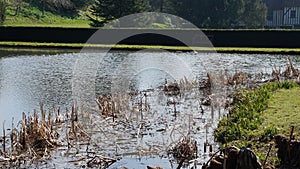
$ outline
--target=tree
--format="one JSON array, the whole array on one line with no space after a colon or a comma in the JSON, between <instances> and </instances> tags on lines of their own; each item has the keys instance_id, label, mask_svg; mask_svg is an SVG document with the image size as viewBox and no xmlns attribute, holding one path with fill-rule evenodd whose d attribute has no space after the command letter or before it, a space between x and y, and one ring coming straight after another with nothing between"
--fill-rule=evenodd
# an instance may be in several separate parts
<instances>
[{"instance_id":1,"label":"tree","mask_svg":"<svg viewBox=\"0 0 300 169\"><path fill-rule=\"evenodd\" d=\"M247 28L256 28L263 27L266 22L267 16L267 8L265 3L261 2L261 0L247 0L245 4L245 11L242 16L242 20Z\"/></svg>"},{"instance_id":2,"label":"tree","mask_svg":"<svg viewBox=\"0 0 300 169\"><path fill-rule=\"evenodd\" d=\"M107 23L111 21L122 17L128 15L136 13L144 12L149 11L150 7L149 2L148 0L97 0L91 9L92 16L89 16L91 23L90 25L94 27L101 27L105 25Z\"/></svg>"},{"instance_id":3,"label":"tree","mask_svg":"<svg viewBox=\"0 0 300 169\"><path fill-rule=\"evenodd\" d=\"M240 26L245 26L249 28L256 28L263 25L266 20L266 6L259 0L172 0L172 5L175 10L174 14L175 14L191 22L199 27L212 28L232 28Z\"/></svg>"},{"instance_id":4,"label":"tree","mask_svg":"<svg viewBox=\"0 0 300 169\"><path fill-rule=\"evenodd\" d=\"M74 4L77 9L81 9L87 7L89 5L93 4L94 2L94 0L71 0L73 4Z\"/></svg>"},{"instance_id":5,"label":"tree","mask_svg":"<svg viewBox=\"0 0 300 169\"><path fill-rule=\"evenodd\" d=\"M149 0L149 3L151 7L151 11L157 12L170 13L174 13L173 4L172 5L172 0Z\"/></svg>"},{"instance_id":6,"label":"tree","mask_svg":"<svg viewBox=\"0 0 300 169\"><path fill-rule=\"evenodd\" d=\"M0 0L0 26L2 26L6 18L6 6L7 8L6 0Z\"/></svg>"}]
</instances>

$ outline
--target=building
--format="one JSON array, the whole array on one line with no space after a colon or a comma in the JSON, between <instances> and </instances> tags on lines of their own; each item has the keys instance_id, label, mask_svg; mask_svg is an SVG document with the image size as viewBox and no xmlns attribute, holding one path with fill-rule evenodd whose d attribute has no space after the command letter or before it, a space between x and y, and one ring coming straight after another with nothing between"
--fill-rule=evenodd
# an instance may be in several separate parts
<instances>
[{"instance_id":1,"label":"building","mask_svg":"<svg viewBox=\"0 0 300 169\"><path fill-rule=\"evenodd\" d=\"M267 20L266 26L269 27L275 28L284 27L288 27L292 28L296 27L299 28L300 26L300 0L263 0L266 4L268 9Z\"/></svg>"}]
</instances>

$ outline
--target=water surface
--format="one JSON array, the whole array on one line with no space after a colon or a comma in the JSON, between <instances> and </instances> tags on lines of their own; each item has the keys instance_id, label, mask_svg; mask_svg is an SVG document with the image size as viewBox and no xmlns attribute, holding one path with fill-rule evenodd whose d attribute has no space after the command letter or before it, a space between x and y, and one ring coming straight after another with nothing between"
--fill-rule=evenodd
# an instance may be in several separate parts
<instances>
[{"instance_id":1,"label":"water surface","mask_svg":"<svg viewBox=\"0 0 300 169\"><path fill-rule=\"evenodd\" d=\"M106 54L85 54L79 53L47 54L19 54L10 53L0 58L0 122L6 121L6 128L10 127L12 117L16 123L20 120L22 112L33 112L34 109L39 109L39 104L43 103L46 109L50 110L54 107L63 109L70 106L74 103L87 105L92 107L95 106L95 97L102 95L107 95L112 92L121 92L133 90L159 89L164 83L166 79L169 82L178 81L185 76L191 80L206 78L207 72L224 72L231 74L242 71L250 74L254 74L262 72L267 73L271 73L274 66L284 69L287 62L287 56L282 55L256 54L228 54L206 53L180 53L158 52L120 52L117 51ZM196 90L178 99L182 104L178 106L179 114L177 118L183 118L178 120L172 114L173 109L160 102L166 102L169 98L157 90L152 96L150 101L153 105L152 110L148 115L150 126L155 124L157 119L166 119L170 121L169 125L177 126L182 126L182 133L191 130L190 118L193 119L192 131L196 131L191 137L199 141L200 153L204 153L202 145L206 138L206 126L209 122L211 126L215 126L218 119L222 118L222 115L215 116L209 113L200 117L198 100L203 97L201 93ZM161 146L162 143L171 142L173 137L164 137L171 133L161 134L153 131L153 136L147 136L143 139L131 139L132 132L137 128L133 125L132 129L128 129L128 135L122 132L110 133L111 134L123 134L119 137L124 137L126 141L145 146L150 143L154 145ZM170 164L163 154L159 156L148 157L143 160L137 160L136 156L132 157L126 157L113 166L126 166L130 168L135 167L139 168L148 164L157 164L168 169ZM114 144L103 151L105 155L114 153L113 148ZM295 66L299 67L300 58L296 56L292 56ZM56 161L54 157L52 161L57 166L61 165L65 167L63 160ZM127 147L120 144L119 153L123 153L129 150L124 147ZM213 128L208 129L209 134L208 139L213 142L212 132ZM180 135L180 131L173 136L179 139ZM104 142L108 140L100 137L94 140L100 139ZM200 130L197 134L196 128L199 126ZM115 139L115 143L122 141ZM210 112L209 107L205 111ZM58 159L60 155L55 154ZM2 134L2 124L0 130Z\"/></svg>"}]
</instances>

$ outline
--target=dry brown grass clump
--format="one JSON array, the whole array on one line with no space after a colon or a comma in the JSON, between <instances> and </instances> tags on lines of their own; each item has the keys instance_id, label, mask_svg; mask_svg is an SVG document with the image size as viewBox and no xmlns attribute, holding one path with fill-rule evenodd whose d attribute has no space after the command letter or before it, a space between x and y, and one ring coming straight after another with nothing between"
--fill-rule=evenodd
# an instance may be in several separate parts
<instances>
[{"instance_id":1,"label":"dry brown grass clump","mask_svg":"<svg viewBox=\"0 0 300 169\"><path fill-rule=\"evenodd\" d=\"M197 158L197 148L196 141L191 140L190 138L185 136L172 147L168 150L168 154L173 156L178 162L179 160L179 165L182 165L183 162L187 162L193 160Z\"/></svg>"},{"instance_id":2,"label":"dry brown grass clump","mask_svg":"<svg viewBox=\"0 0 300 169\"><path fill-rule=\"evenodd\" d=\"M57 146L57 141L56 143L57 138L57 134L52 130L51 121L47 121L43 118L42 120L38 119L37 113L35 111L33 116L30 116L27 120L25 113L23 113L22 127L21 128L20 133L19 142L21 145L23 150L25 150L28 148L38 149L51 148Z\"/></svg>"}]
</instances>

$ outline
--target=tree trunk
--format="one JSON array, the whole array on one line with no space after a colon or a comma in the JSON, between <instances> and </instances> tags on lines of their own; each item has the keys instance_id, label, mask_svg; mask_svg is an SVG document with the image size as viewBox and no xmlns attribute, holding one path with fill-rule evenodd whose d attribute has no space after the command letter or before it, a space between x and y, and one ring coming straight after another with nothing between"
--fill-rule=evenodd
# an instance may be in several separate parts
<instances>
[{"instance_id":1,"label":"tree trunk","mask_svg":"<svg viewBox=\"0 0 300 169\"><path fill-rule=\"evenodd\" d=\"M6 0L0 0L0 26L2 26L6 18L6 6L7 8Z\"/></svg>"},{"instance_id":2,"label":"tree trunk","mask_svg":"<svg viewBox=\"0 0 300 169\"><path fill-rule=\"evenodd\" d=\"M164 8L164 0L161 0L160 8L160 12L163 12Z\"/></svg>"},{"instance_id":3,"label":"tree trunk","mask_svg":"<svg viewBox=\"0 0 300 169\"><path fill-rule=\"evenodd\" d=\"M45 0L41 0L42 2L41 1L42 5L42 16L44 16L45 12Z\"/></svg>"},{"instance_id":4,"label":"tree trunk","mask_svg":"<svg viewBox=\"0 0 300 169\"><path fill-rule=\"evenodd\" d=\"M21 8L21 0L17 0L16 3L15 16L18 16Z\"/></svg>"}]
</instances>

